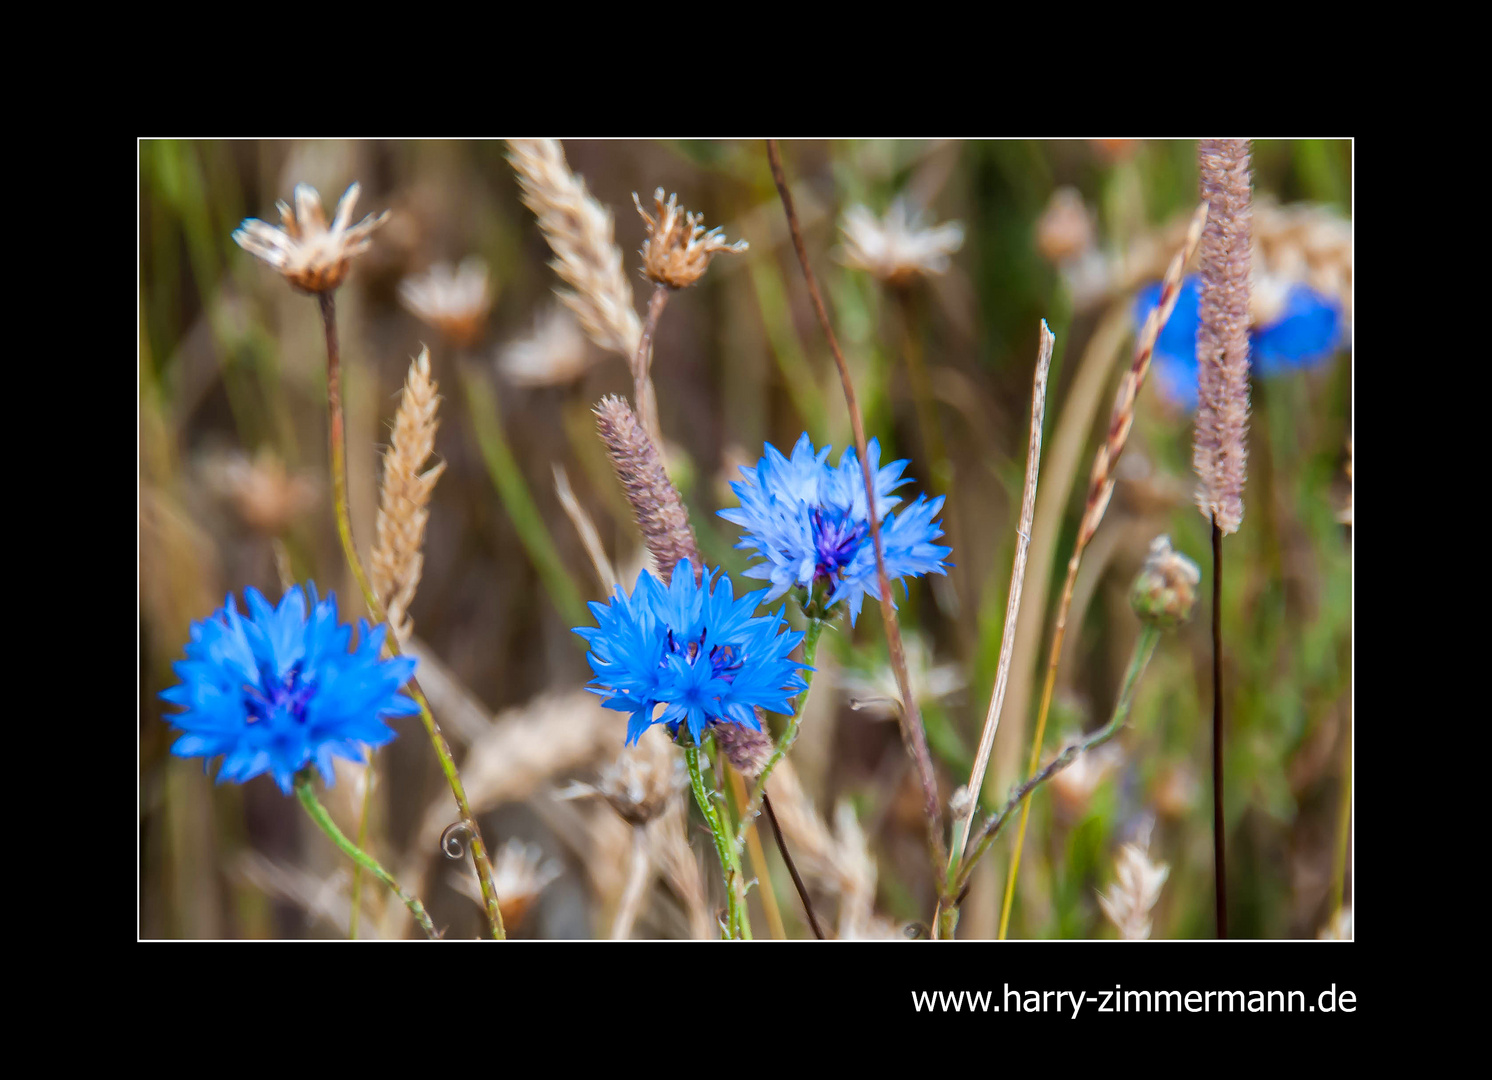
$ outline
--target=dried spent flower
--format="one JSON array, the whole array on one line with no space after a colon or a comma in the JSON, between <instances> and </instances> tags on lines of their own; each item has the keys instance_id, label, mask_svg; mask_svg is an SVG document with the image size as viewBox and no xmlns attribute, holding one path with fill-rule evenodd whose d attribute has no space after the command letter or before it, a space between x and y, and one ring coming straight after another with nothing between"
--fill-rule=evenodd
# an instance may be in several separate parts
<instances>
[{"instance_id":1,"label":"dried spent flower","mask_svg":"<svg viewBox=\"0 0 1492 1080\"><path fill-rule=\"evenodd\" d=\"M1099 903L1105 914L1127 940L1144 940L1149 938L1152 927L1150 914L1159 897L1160 891L1169 874L1169 865L1152 862L1149 856L1149 829L1137 842L1124 844L1116 861L1116 880L1107 893L1099 895Z\"/></svg>"},{"instance_id":2,"label":"dried spent flower","mask_svg":"<svg viewBox=\"0 0 1492 1080\"><path fill-rule=\"evenodd\" d=\"M688 782L684 759L667 740L660 736L649 736L625 748L603 768L594 784L573 783L559 793L559 797L569 799L594 796L602 797L622 819L632 825L645 825L660 815L674 796L683 791Z\"/></svg>"},{"instance_id":3,"label":"dried spent flower","mask_svg":"<svg viewBox=\"0 0 1492 1080\"><path fill-rule=\"evenodd\" d=\"M497 853L493 863L493 886L498 897L505 926L513 927L518 925L542 890L560 874L560 864L556 861L545 858L542 850L537 844L525 844L516 838L511 838ZM477 899L481 895L478 888Z\"/></svg>"},{"instance_id":4,"label":"dried spent flower","mask_svg":"<svg viewBox=\"0 0 1492 1080\"><path fill-rule=\"evenodd\" d=\"M554 305L538 317L534 330L526 337L514 341L502 348L497 365L503 377L516 385L530 387L567 385L576 382L594 365L601 355L591 345L572 312L562 306Z\"/></svg>"},{"instance_id":5,"label":"dried spent flower","mask_svg":"<svg viewBox=\"0 0 1492 1080\"><path fill-rule=\"evenodd\" d=\"M422 472L423 466L433 453L439 401L436 382L431 378L429 351L425 350L410 364L389 447L385 453L374 546L370 561L372 584L396 637L402 642L409 638L413 625L407 614L422 574L423 560L422 549L430 499L435 483L446 467L444 461Z\"/></svg>"},{"instance_id":6,"label":"dried spent flower","mask_svg":"<svg viewBox=\"0 0 1492 1080\"><path fill-rule=\"evenodd\" d=\"M900 197L893 201L883 218L878 219L864 205L856 205L846 211L841 229L845 237L845 245L838 255L841 262L852 268L866 270L890 286L908 285L918 277L944 274L949 267L951 254L960 249L964 239L963 226L956 221L929 228L921 226L919 214L910 211L907 201Z\"/></svg>"},{"instance_id":7,"label":"dried spent flower","mask_svg":"<svg viewBox=\"0 0 1492 1080\"><path fill-rule=\"evenodd\" d=\"M406 278L399 284L398 295L403 306L423 322L439 331L458 346L467 347L475 345L483 335L494 298L490 284L488 268L480 258L472 256L465 259L453 270L449 263L435 263L425 273Z\"/></svg>"},{"instance_id":8,"label":"dried spent flower","mask_svg":"<svg viewBox=\"0 0 1492 1080\"><path fill-rule=\"evenodd\" d=\"M301 768L314 764L329 787L334 781L333 758L363 762L365 746L380 746L397 734L383 720L420 711L414 700L398 692L412 676L417 662L408 657L381 659L385 629L360 621L357 646L349 649L352 627L339 623L334 595L320 600L313 585L288 591L275 608L252 586L244 591L249 615L241 615L232 596L210 617L193 624L185 658L173 665L181 682L159 695L185 711L163 718L184 733L170 748L175 757L224 757L217 779L242 783L266 771L288 795Z\"/></svg>"},{"instance_id":9,"label":"dried spent flower","mask_svg":"<svg viewBox=\"0 0 1492 1080\"><path fill-rule=\"evenodd\" d=\"M511 931L518 926L542 891L560 875L562 867L558 861L546 858L542 848L536 844L526 844L515 836L495 853L492 863L492 878L505 926ZM467 861L463 872L450 874L450 881L457 890L480 906L485 904L472 864Z\"/></svg>"},{"instance_id":10,"label":"dried spent flower","mask_svg":"<svg viewBox=\"0 0 1492 1080\"><path fill-rule=\"evenodd\" d=\"M910 684L919 706L939 701L965 689L966 680L958 665L951 663L934 665L932 653L922 635L907 630L903 636L905 661ZM899 715L903 705L896 674L888 664L871 671L844 670L837 675L838 684L847 696L849 707L874 719L894 719Z\"/></svg>"},{"instance_id":11,"label":"dried spent flower","mask_svg":"<svg viewBox=\"0 0 1492 1080\"><path fill-rule=\"evenodd\" d=\"M1250 251L1251 201L1250 146L1248 139L1201 140L1198 151L1202 193L1210 208L1200 247L1201 279L1196 353L1198 366L1198 409L1195 428L1193 465L1199 480L1197 506L1225 536L1239 530L1243 515L1242 493L1246 476L1249 407Z\"/></svg>"},{"instance_id":12,"label":"dried spent flower","mask_svg":"<svg viewBox=\"0 0 1492 1080\"><path fill-rule=\"evenodd\" d=\"M1092 219L1084 200L1076 188L1065 186L1055 190L1036 224L1036 247L1040 254L1052 264L1061 264L1077 258L1092 248L1094 241L1094 229Z\"/></svg>"},{"instance_id":13,"label":"dried spent flower","mask_svg":"<svg viewBox=\"0 0 1492 1080\"><path fill-rule=\"evenodd\" d=\"M631 359L641 338L642 326L636 314L632 289L624 270L622 253L615 243L613 215L589 194L583 181L570 170L559 142L551 139L509 139L509 159L517 174L525 203L533 212L556 258L549 264L573 291L558 291L559 299L576 314L584 331L601 347Z\"/></svg>"},{"instance_id":14,"label":"dried spent flower","mask_svg":"<svg viewBox=\"0 0 1492 1080\"><path fill-rule=\"evenodd\" d=\"M1050 784L1058 810L1065 818L1072 819L1083 813L1100 785L1123 761L1123 750L1117 743L1111 742L1086 753L1079 754L1069 766L1053 775ZM1081 735L1073 735L1064 741L1063 747L1082 741Z\"/></svg>"},{"instance_id":15,"label":"dried spent flower","mask_svg":"<svg viewBox=\"0 0 1492 1080\"><path fill-rule=\"evenodd\" d=\"M660 187L654 193L656 218L644 210L637 194L633 193L634 203L647 228L647 235L641 251L646 276L655 283L677 289L691 286L705 273L713 256L719 253L740 253L748 250L749 244L744 239L728 245L724 240L721 226L706 231L702 224L703 214L687 212L677 204L677 194L670 194L665 202L664 189Z\"/></svg>"},{"instance_id":16,"label":"dried spent flower","mask_svg":"<svg viewBox=\"0 0 1492 1080\"><path fill-rule=\"evenodd\" d=\"M280 536L292 522L315 502L318 490L316 484L304 475L289 473L283 460L267 447L262 447L252 460L238 452L210 461L206 467L208 485L219 494L227 498L242 521L252 529L266 536Z\"/></svg>"},{"instance_id":17,"label":"dried spent flower","mask_svg":"<svg viewBox=\"0 0 1492 1080\"><path fill-rule=\"evenodd\" d=\"M277 270L295 288L306 293L320 293L335 290L345 279L351 259L366 250L371 242L371 233L388 219L388 210L366 217L355 225L351 224L352 213L360 192L359 183L350 185L342 197L329 227L317 190L302 182L294 190L294 210L282 201L275 203L282 219L282 227L276 227L258 219L246 218L232 236L239 245Z\"/></svg>"},{"instance_id":18,"label":"dried spent flower","mask_svg":"<svg viewBox=\"0 0 1492 1080\"><path fill-rule=\"evenodd\" d=\"M610 395L601 399L595 408L599 433L648 547L665 582L671 580L674 568L681 561L692 562L697 570L703 565L681 496L668 478L658 451L625 401L619 397Z\"/></svg>"},{"instance_id":19,"label":"dried spent flower","mask_svg":"<svg viewBox=\"0 0 1492 1080\"><path fill-rule=\"evenodd\" d=\"M1132 608L1143 621L1162 629L1174 628L1189 619L1194 608L1201 576L1197 564L1172 548L1169 537L1161 534L1152 541L1147 557L1131 588L1130 601Z\"/></svg>"},{"instance_id":20,"label":"dried spent flower","mask_svg":"<svg viewBox=\"0 0 1492 1080\"><path fill-rule=\"evenodd\" d=\"M1348 905L1338 910L1327 925L1318 935L1318 940L1353 940L1353 914L1352 907Z\"/></svg>"}]
</instances>

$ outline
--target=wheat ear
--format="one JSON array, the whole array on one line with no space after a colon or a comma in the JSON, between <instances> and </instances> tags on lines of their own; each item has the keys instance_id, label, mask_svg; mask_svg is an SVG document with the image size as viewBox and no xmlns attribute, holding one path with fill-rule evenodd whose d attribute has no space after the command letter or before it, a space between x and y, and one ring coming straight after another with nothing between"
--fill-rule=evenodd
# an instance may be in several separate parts
<instances>
[{"instance_id":1,"label":"wheat ear","mask_svg":"<svg viewBox=\"0 0 1492 1080\"><path fill-rule=\"evenodd\" d=\"M439 399L431 374L428 348L424 350L412 361L394 422L390 444L385 453L376 524L376 533L370 568L373 587L384 608L389 625L402 644L408 640L413 628L407 612L420 580L423 563L422 550L431 492L446 463L421 471L433 452Z\"/></svg>"},{"instance_id":2,"label":"wheat ear","mask_svg":"<svg viewBox=\"0 0 1492 1080\"><path fill-rule=\"evenodd\" d=\"M557 291L560 298L577 316L584 330L597 345L631 359L636 353L643 330L635 310L632 288L624 271L622 253L615 242L613 214L590 195L583 180L570 170L558 140L548 139L509 139L509 159L517 173L525 204L535 213L539 225L556 258L549 264L573 291Z\"/></svg>"}]
</instances>

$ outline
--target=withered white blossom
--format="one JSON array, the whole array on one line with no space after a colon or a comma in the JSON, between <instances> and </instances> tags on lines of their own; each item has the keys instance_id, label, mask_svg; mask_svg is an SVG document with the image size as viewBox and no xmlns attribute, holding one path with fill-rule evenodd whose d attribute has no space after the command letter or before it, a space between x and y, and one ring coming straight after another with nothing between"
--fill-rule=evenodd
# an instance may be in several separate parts
<instances>
[{"instance_id":1,"label":"withered white blossom","mask_svg":"<svg viewBox=\"0 0 1492 1080\"><path fill-rule=\"evenodd\" d=\"M425 273L406 278L399 285L398 294L403 307L462 347L474 345L482 336L493 301L487 265L480 259L472 256L465 259L454 269L447 263L435 263Z\"/></svg>"},{"instance_id":2,"label":"withered white blossom","mask_svg":"<svg viewBox=\"0 0 1492 1080\"><path fill-rule=\"evenodd\" d=\"M744 239L731 244L725 242L721 226L706 230L702 224L703 213L688 213L677 204L677 194L670 194L665 202L664 189L660 187L654 193L656 218L643 209L637 194L633 194L634 202L647 227L647 237L641 250L645 274L651 281L677 289L692 285L703 275L714 255L720 253L740 253L748 250L749 244Z\"/></svg>"},{"instance_id":3,"label":"withered white blossom","mask_svg":"<svg viewBox=\"0 0 1492 1080\"><path fill-rule=\"evenodd\" d=\"M950 266L950 255L960 249L964 240L963 226L955 221L932 227L922 227L919 214L911 211L903 198L897 198L879 220L862 204L846 210L841 228L846 243L837 256L845 266L868 271L887 284L899 286L908 284L917 277L944 274Z\"/></svg>"},{"instance_id":4,"label":"withered white blossom","mask_svg":"<svg viewBox=\"0 0 1492 1080\"><path fill-rule=\"evenodd\" d=\"M964 689L966 681L955 664L933 664L933 657L923 637L908 631L904 636L904 652L909 681L919 707L948 697ZM901 692L894 672L888 664L872 672L852 670L846 670L839 674L838 683L847 696L851 708L876 719L894 719L902 708Z\"/></svg>"},{"instance_id":5,"label":"withered white blossom","mask_svg":"<svg viewBox=\"0 0 1492 1080\"><path fill-rule=\"evenodd\" d=\"M281 535L294 519L315 503L318 487L306 475L289 473L284 461L268 448L262 448L252 460L238 451L212 460L205 465L207 481L214 491L230 501L238 515L248 527L268 536Z\"/></svg>"},{"instance_id":6,"label":"withered white blossom","mask_svg":"<svg viewBox=\"0 0 1492 1080\"><path fill-rule=\"evenodd\" d=\"M350 260L370 246L372 232L388 219L388 210L366 217L355 225L351 224L353 210L360 192L359 183L351 184L339 202L332 223L328 225L319 195L311 185L301 183L294 190L294 210L282 201L276 202L283 224L277 227L255 218L247 218L232 235L239 245L277 270L294 287L306 293L321 293L336 289L346 277Z\"/></svg>"},{"instance_id":7,"label":"withered white blossom","mask_svg":"<svg viewBox=\"0 0 1492 1080\"><path fill-rule=\"evenodd\" d=\"M1153 863L1149 856L1149 829L1137 842L1124 845L1117 860L1116 881L1105 894L1100 894L1099 901L1105 914L1127 940L1144 940L1149 938L1151 930L1150 913L1159 898L1160 891L1169 874L1169 867L1165 862Z\"/></svg>"},{"instance_id":8,"label":"withered white blossom","mask_svg":"<svg viewBox=\"0 0 1492 1080\"><path fill-rule=\"evenodd\" d=\"M663 812L671 798L683 790L688 782L683 756L675 752L670 740L656 736L639 739L635 745L627 747L611 762L602 769L595 784L573 783L559 793L559 797L568 799L601 796L628 824L643 825Z\"/></svg>"},{"instance_id":9,"label":"withered white blossom","mask_svg":"<svg viewBox=\"0 0 1492 1080\"><path fill-rule=\"evenodd\" d=\"M497 366L506 379L517 385L530 387L566 385L577 381L597 362L601 354L591 346L575 315L564 307L555 305L540 315L532 333L507 345L501 352Z\"/></svg>"},{"instance_id":10,"label":"withered white blossom","mask_svg":"<svg viewBox=\"0 0 1492 1080\"><path fill-rule=\"evenodd\" d=\"M1338 910L1334 915L1329 923L1318 935L1318 940L1353 940L1353 912L1350 905Z\"/></svg>"}]
</instances>

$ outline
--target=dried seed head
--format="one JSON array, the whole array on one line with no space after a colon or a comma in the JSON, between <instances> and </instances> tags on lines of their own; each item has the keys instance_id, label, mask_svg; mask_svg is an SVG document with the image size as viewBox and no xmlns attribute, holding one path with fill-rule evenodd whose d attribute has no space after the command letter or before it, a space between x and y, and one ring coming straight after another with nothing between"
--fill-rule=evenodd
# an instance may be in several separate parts
<instances>
[{"instance_id":1,"label":"dried seed head","mask_svg":"<svg viewBox=\"0 0 1492 1080\"><path fill-rule=\"evenodd\" d=\"M406 642L413 628L407 613L421 576L423 563L422 547L432 490L445 467L444 461L424 472L420 471L433 452L439 400L431 375L428 349L422 349L421 355L412 362L395 419L390 445L385 453L374 548L370 560L371 582L397 640Z\"/></svg>"},{"instance_id":2,"label":"dried seed head","mask_svg":"<svg viewBox=\"0 0 1492 1080\"><path fill-rule=\"evenodd\" d=\"M1151 797L1158 812L1163 816L1174 819L1183 818L1195 804L1199 791L1199 785L1191 768L1184 762L1177 762L1165 769L1157 779L1151 791Z\"/></svg>"},{"instance_id":3,"label":"dried seed head","mask_svg":"<svg viewBox=\"0 0 1492 1080\"><path fill-rule=\"evenodd\" d=\"M717 722L711 725L710 730L717 744L737 771L747 778L753 778L760 775L774 751L772 740L765 730L758 731L741 724Z\"/></svg>"},{"instance_id":4,"label":"dried seed head","mask_svg":"<svg viewBox=\"0 0 1492 1080\"><path fill-rule=\"evenodd\" d=\"M1246 476L1249 399L1250 258L1251 210L1250 148L1248 140L1203 140L1199 145L1202 196L1210 205L1201 243L1201 277L1197 347L1198 373L1198 408L1195 425L1194 468L1200 480L1196 503L1225 536L1238 530L1243 516L1242 493Z\"/></svg>"},{"instance_id":5,"label":"dried seed head","mask_svg":"<svg viewBox=\"0 0 1492 1080\"><path fill-rule=\"evenodd\" d=\"M1050 781L1057 809L1064 818L1070 821L1085 812L1098 788L1123 760L1123 750L1117 743L1111 742L1086 753L1082 753L1066 768L1056 773ZM1081 741L1081 736L1076 734L1064 741L1064 746Z\"/></svg>"},{"instance_id":6,"label":"dried seed head","mask_svg":"<svg viewBox=\"0 0 1492 1080\"><path fill-rule=\"evenodd\" d=\"M1148 828L1138 842L1123 845L1116 864L1116 881L1106 894L1100 895L1099 902L1105 914L1127 940L1144 940L1149 938L1152 927L1150 913L1159 897L1160 891L1169 874L1169 866L1164 863L1155 863L1150 860L1148 849Z\"/></svg>"},{"instance_id":7,"label":"dried seed head","mask_svg":"<svg viewBox=\"0 0 1492 1080\"><path fill-rule=\"evenodd\" d=\"M1173 549L1168 536L1162 535L1152 541L1148 556L1134 582L1130 594L1131 605L1142 620L1161 629L1170 629L1188 620L1195 606L1197 586L1200 582L1200 571L1193 561Z\"/></svg>"},{"instance_id":8,"label":"dried seed head","mask_svg":"<svg viewBox=\"0 0 1492 1080\"><path fill-rule=\"evenodd\" d=\"M912 690L919 707L950 697L965 688L966 681L957 664L934 665L932 653L923 636L907 630L903 635L906 668ZM900 715L903 705L896 674L888 664L873 671L844 670L838 676L838 685L845 692L849 708L875 719L896 719Z\"/></svg>"},{"instance_id":9,"label":"dried seed head","mask_svg":"<svg viewBox=\"0 0 1492 1080\"><path fill-rule=\"evenodd\" d=\"M493 883L504 923L509 928L517 927L543 889L560 874L559 862L545 859L542 849L536 844L526 844L513 837L497 853L493 863Z\"/></svg>"},{"instance_id":10,"label":"dried seed head","mask_svg":"<svg viewBox=\"0 0 1492 1080\"><path fill-rule=\"evenodd\" d=\"M1318 936L1318 940L1353 940L1353 912L1351 906L1346 906L1336 912L1327 926L1323 928Z\"/></svg>"},{"instance_id":11,"label":"dried seed head","mask_svg":"<svg viewBox=\"0 0 1492 1080\"><path fill-rule=\"evenodd\" d=\"M919 277L945 274L950 264L950 255L962 246L964 233L961 223L951 222L929 228L921 227L920 216L910 211L905 199L894 200L883 218L877 219L865 206L857 205L846 211L841 227L846 243L837 256L847 266L868 271L888 285L905 286Z\"/></svg>"},{"instance_id":12,"label":"dried seed head","mask_svg":"<svg viewBox=\"0 0 1492 1080\"><path fill-rule=\"evenodd\" d=\"M647 228L647 237L641 250L645 274L651 281L677 289L694 284L704 274L714 254L745 252L749 247L748 241L742 240L728 245L723 238L723 228L717 227L706 231L702 224L703 214L689 213L677 204L677 194L670 194L665 202L664 189L660 187L654 193L656 219L643 209L637 194L633 193L634 203Z\"/></svg>"},{"instance_id":13,"label":"dried seed head","mask_svg":"<svg viewBox=\"0 0 1492 1080\"><path fill-rule=\"evenodd\" d=\"M675 566L681 561L692 561L697 578L703 566L682 498L668 478L657 450L624 400L616 396L606 396L595 407L599 432L649 550L665 583L670 581Z\"/></svg>"},{"instance_id":14,"label":"dried seed head","mask_svg":"<svg viewBox=\"0 0 1492 1080\"><path fill-rule=\"evenodd\" d=\"M645 825L663 812L671 799L688 785L683 756L675 752L672 743L662 736L644 736L635 745L627 747L601 771L595 785L573 783L560 794L562 798L603 797L622 819L632 825Z\"/></svg>"},{"instance_id":15,"label":"dried seed head","mask_svg":"<svg viewBox=\"0 0 1492 1080\"><path fill-rule=\"evenodd\" d=\"M291 522L314 503L317 495L317 486L305 476L288 473L284 461L267 448L262 448L252 460L237 452L207 465L207 482L217 493L227 498L240 518L252 529L266 536L280 536Z\"/></svg>"},{"instance_id":16,"label":"dried seed head","mask_svg":"<svg viewBox=\"0 0 1492 1080\"><path fill-rule=\"evenodd\" d=\"M589 194L582 179L570 171L559 141L551 139L509 140L509 159L518 175L524 202L536 215L537 221L556 258L549 265L574 291L559 291L559 297L577 316L583 329L597 345L630 359L637 350L643 328L635 312L632 289L624 270L622 253L614 241L614 225L611 213Z\"/></svg>"},{"instance_id":17,"label":"dried seed head","mask_svg":"<svg viewBox=\"0 0 1492 1080\"><path fill-rule=\"evenodd\" d=\"M1045 209L1036 224L1036 246L1041 255L1052 264L1061 264L1077 258L1092 248L1094 239L1094 228L1087 206L1076 188L1065 186L1054 191Z\"/></svg>"},{"instance_id":18,"label":"dried seed head","mask_svg":"<svg viewBox=\"0 0 1492 1080\"><path fill-rule=\"evenodd\" d=\"M485 263L477 257L467 257L454 271L448 263L433 264L426 273L403 279L398 288L399 301L416 317L439 331L460 347L474 346L482 338L493 301L488 270Z\"/></svg>"},{"instance_id":19,"label":"dried seed head","mask_svg":"<svg viewBox=\"0 0 1492 1080\"><path fill-rule=\"evenodd\" d=\"M257 219L247 218L232 235L239 245L277 270L295 288L306 293L321 293L336 289L346 277L350 260L370 246L372 232L388 219L388 211L366 217L356 225L351 225L351 216L360 191L359 184L353 183L344 193L329 227L317 191L308 184L297 184L294 193L294 210L282 201L276 204L282 219L282 227L276 227Z\"/></svg>"},{"instance_id":20,"label":"dried seed head","mask_svg":"<svg viewBox=\"0 0 1492 1080\"><path fill-rule=\"evenodd\" d=\"M497 365L504 377L516 385L529 387L569 385L579 380L603 355L592 347L573 313L562 306L554 305L540 316L533 331L529 336L512 342L503 349Z\"/></svg>"}]
</instances>

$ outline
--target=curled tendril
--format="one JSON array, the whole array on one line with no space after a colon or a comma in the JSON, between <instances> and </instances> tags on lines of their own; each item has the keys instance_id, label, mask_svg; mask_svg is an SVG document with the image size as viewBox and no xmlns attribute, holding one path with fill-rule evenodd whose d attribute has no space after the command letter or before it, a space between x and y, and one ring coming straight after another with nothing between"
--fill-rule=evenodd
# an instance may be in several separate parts
<instances>
[{"instance_id":1,"label":"curled tendril","mask_svg":"<svg viewBox=\"0 0 1492 1080\"><path fill-rule=\"evenodd\" d=\"M466 852L466 847L462 839L463 832L468 837L474 834L471 827L464 819L450 825L443 832L440 839L440 846L447 858L457 860L463 858Z\"/></svg>"}]
</instances>

